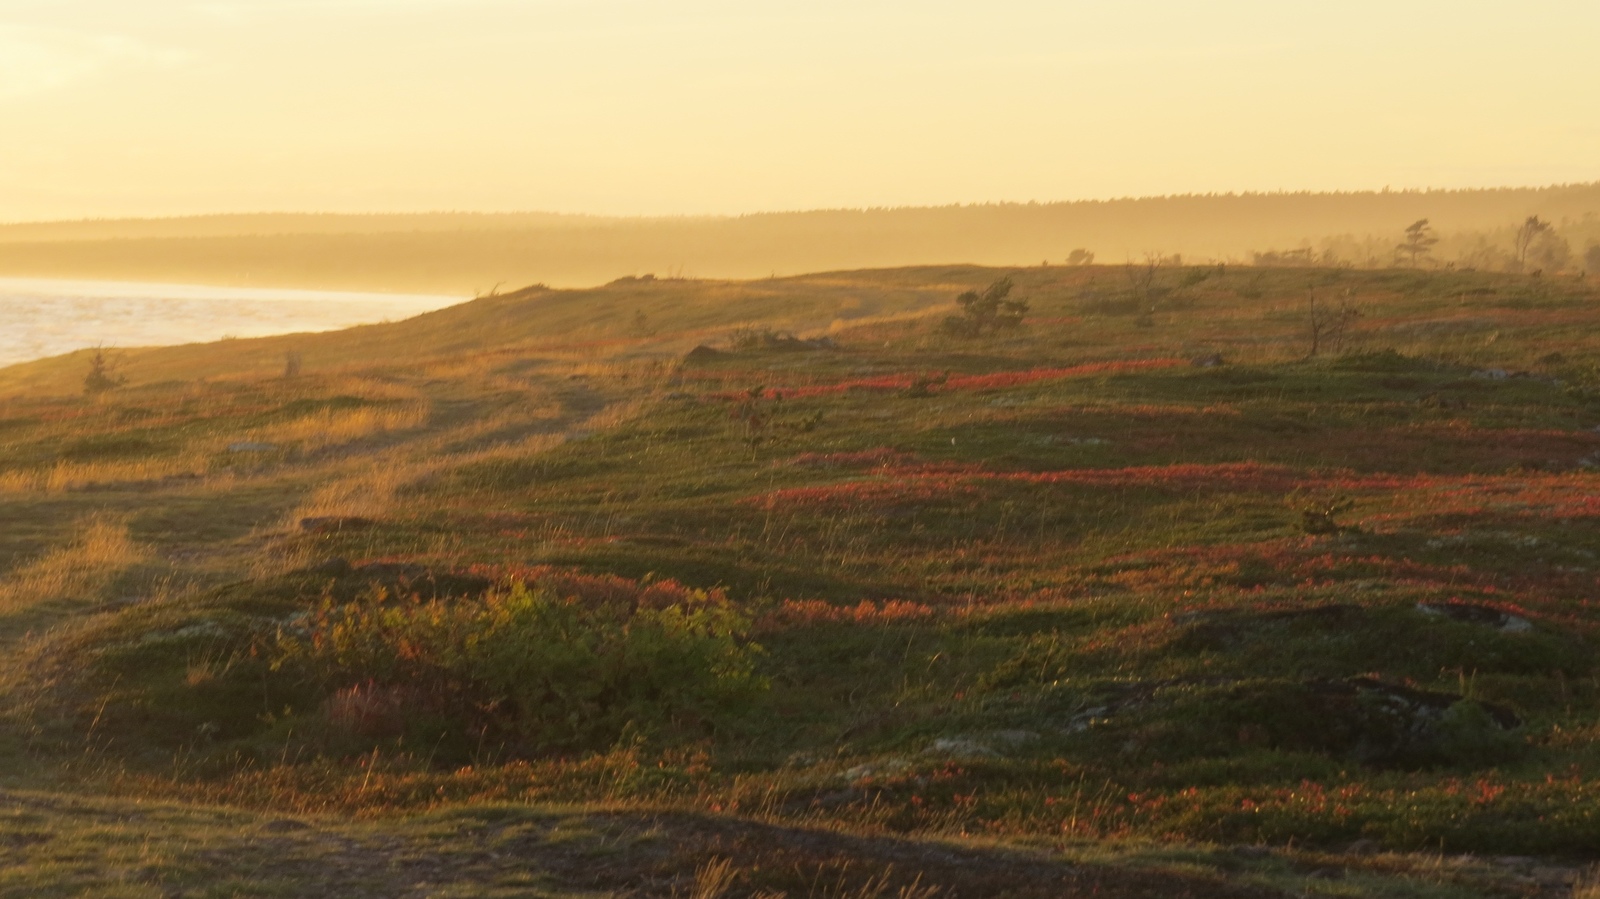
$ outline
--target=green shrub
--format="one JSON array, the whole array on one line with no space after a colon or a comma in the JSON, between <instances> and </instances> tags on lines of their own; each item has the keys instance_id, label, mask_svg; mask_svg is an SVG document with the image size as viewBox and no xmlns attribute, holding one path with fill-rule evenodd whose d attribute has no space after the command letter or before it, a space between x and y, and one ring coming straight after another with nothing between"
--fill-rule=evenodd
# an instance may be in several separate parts
<instances>
[{"instance_id":1,"label":"green shrub","mask_svg":"<svg viewBox=\"0 0 1600 899\"><path fill-rule=\"evenodd\" d=\"M1526 749L1526 740L1500 726L1483 705L1475 701L1463 699L1447 708L1433 729L1430 749L1435 757L1449 764L1473 767L1486 767L1514 759Z\"/></svg>"},{"instance_id":2,"label":"green shrub","mask_svg":"<svg viewBox=\"0 0 1600 899\"><path fill-rule=\"evenodd\" d=\"M297 668L333 694L330 711L367 736L389 736L394 730L421 737L464 730L490 734L516 751L531 752L593 748L610 744L626 734L649 736L686 731L705 732L740 710L766 686L753 667L760 648L746 641L747 621L719 594L685 590L669 591L670 601L650 604L648 592L596 602L519 584L477 600L394 601L380 595L345 605L326 601L302 633L283 639L280 668Z\"/></svg>"}]
</instances>

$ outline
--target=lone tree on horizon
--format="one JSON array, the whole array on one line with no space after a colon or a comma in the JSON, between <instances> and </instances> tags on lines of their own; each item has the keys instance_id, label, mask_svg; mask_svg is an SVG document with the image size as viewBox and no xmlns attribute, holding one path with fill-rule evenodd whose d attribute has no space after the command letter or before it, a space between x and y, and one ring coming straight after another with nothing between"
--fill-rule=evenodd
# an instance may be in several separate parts
<instances>
[{"instance_id":1,"label":"lone tree on horizon","mask_svg":"<svg viewBox=\"0 0 1600 899\"><path fill-rule=\"evenodd\" d=\"M1433 247L1439 240L1435 235L1428 219L1424 218L1413 223L1405 229L1405 240L1396 247L1397 253L1409 255L1411 267L1416 267L1420 259L1430 255Z\"/></svg>"}]
</instances>

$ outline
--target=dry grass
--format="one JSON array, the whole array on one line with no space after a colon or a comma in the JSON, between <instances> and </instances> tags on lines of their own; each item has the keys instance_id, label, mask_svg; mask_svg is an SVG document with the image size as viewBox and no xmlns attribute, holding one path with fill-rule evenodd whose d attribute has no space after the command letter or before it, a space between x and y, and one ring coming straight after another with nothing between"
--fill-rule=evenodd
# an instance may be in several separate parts
<instances>
[{"instance_id":1,"label":"dry grass","mask_svg":"<svg viewBox=\"0 0 1600 899\"><path fill-rule=\"evenodd\" d=\"M540 392L522 389L516 391L522 398L515 409L486 415L469 421L441 436L440 444L458 447L475 443L504 445L515 441L506 436L538 429L553 431L565 416L565 411L559 402L552 401Z\"/></svg>"},{"instance_id":2,"label":"dry grass","mask_svg":"<svg viewBox=\"0 0 1600 899\"><path fill-rule=\"evenodd\" d=\"M577 363L567 370L567 374L581 377L619 380L638 379L646 381L664 377L670 374L675 365L664 361L653 359L622 361L586 361Z\"/></svg>"},{"instance_id":3,"label":"dry grass","mask_svg":"<svg viewBox=\"0 0 1600 899\"><path fill-rule=\"evenodd\" d=\"M422 399L423 393L411 384L370 375L367 366L348 366L344 371L331 375L323 380L320 388L322 392L355 397L371 402L416 402Z\"/></svg>"},{"instance_id":4,"label":"dry grass","mask_svg":"<svg viewBox=\"0 0 1600 899\"><path fill-rule=\"evenodd\" d=\"M290 513L286 526L295 526L302 518L345 516L377 518L387 514L405 489L422 483L437 473L467 464L495 459L518 458L545 452L565 442L566 436L558 434L534 434L514 442L472 452L452 453L433 451L425 445L410 459L393 458L365 462L359 471L322 485ZM625 404L626 408L610 407L582 423L582 427L599 429L612 426L639 413L636 404ZM442 435L442 439L455 440L464 436L462 431ZM465 432L470 435L477 429L470 426Z\"/></svg>"},{"instance_id":5,"label":"dry grass","mask_svg":"<svg viewBox=\"0 0 1600 899\"><path fill-rule=\"evenodd\" d=\"M846 863L837 870L836 879L831 883L819 879L808 888L807 895L816 899L935 899L942 891L940 887L923 884L920 874L911 884L895 889L892 882L893 868L887 868L878 875L868 877L857 885L851 886L847 881L850 865ZM763 892L756 895L758 899L788 899L789 894L785 892ZM737 876L737 871L726 873L726 881L729 885ZM699 896L700 871L697 871L695 896ZM709 894L714 897L720 897L724 893Z\"/></svg>"},{"instance_id":6,"label":"dry grass","mask_svg":"<svg viewBox=\"0 0 1600 899\"><path fill-rule=\"evenodd\" d=\"M691 899L721 899L731 888L738 875L730 858L713 858L701 864L695 871L694 882L690 894Z\"/></svg>"},{"instance_id":7,"label":"dry grass","mask_svg":"<svg viewBox=\"0 0 1600 899\"><path fill-rule=\"evenodd\" d=\"M655 401L653 397L646 396L612 404L584 420L577 428L582 431L601 431L613 428L637 419L651 408Z\"/></svg>"},{"instance_id":8,"label":"dry grass","mask_svg":"<svg viewBox=\"0 0 1600 899\"><path fill-rule=\"evenodd\" d=\"M1574 883L1571 895L1573 899L1600 899L1600 865L1590 869Z\"/></svg>"},{"instance_id":9,"label":"dry grass","mask_svg":"<svg viewBox=\"0 0 1600 899\"><path fill-rule=\"evenodd\" d=\"M431 360L423 366L422 371L427 377L456 381L477 380L489 377L497 367L505 363L512 356L504 351L475 354L458 358Z\"/></svg>"},{"instance_id":10,"label":"dry grass","mask_svg":"<svg viewBox=\"0 0 1600 899\"><path fill-rule=\"evenodd\" d=\"M397 408L365 408L350 410L326 410L282 424L255 430L250 435L251 440L275 444L291 444L305 452L314 452L333 447L341 446L372 437L414 430L427 425L430 410L424 405L418 404Z\"/></svg>"},{"instance_id":11,"label":"dry grass","mask_svg":"<svg viewBox=\"0 0 1600 899\"><path fill-rule=\"evenodd\" d=\"M210 469L209 458L200 454L190 454L176 458L131 460L127 461L59 462L48 468L14 470L0 473L0 493L22 494L33 493L56 494L95 487L143 484L182 478L202 478Z\"/></svg>"},{"instance_id":12,"label":"dry grass","mask_svg":"<svg viewBox=\"0 0 1600 899\"><path fill-rule=\"evenodd\" d=\"M401 460L386 460L363 465L360 471L327 483L314 490L308 498L291 512L286 525L294 526L301 518L347 516L370 518L380 518L391 509L399 490L432 472L436 464L429 462L414 463Z\"/></svg>"},{"instance_id":13,"label":"dry grass","mask_svg":"<svg viewBox=\"0 0 1600 899\"><path fill-rule=\"evenodd\" d=\"M0 582L0 609L13 611L42 603L70 599L91 599L119 574L150 559L148 550L132 540L125 522L98 517L93 517L80 522L77 533L71 543L53 550L22 566Z\"/></svg>"}]
</instances>

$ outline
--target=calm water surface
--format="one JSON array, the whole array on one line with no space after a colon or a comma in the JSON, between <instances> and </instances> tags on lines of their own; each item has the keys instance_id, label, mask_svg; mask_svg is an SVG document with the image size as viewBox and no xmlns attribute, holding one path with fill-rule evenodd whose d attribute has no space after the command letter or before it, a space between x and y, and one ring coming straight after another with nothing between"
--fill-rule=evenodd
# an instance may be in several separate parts
<instances>
[{"instance_id":1,"label":"calm water surface","mask_svg":"<svg viewBox=\"0 0 1600 899\"><path fill-rule=\"evenodd\" d=\"M96 346L125 348L212 341L232 336L241 338L310 331L322 331L409 317L465 301L462 297L220 287L143 283L0 278L0 366Z\"/></svg>"}]
</instances>

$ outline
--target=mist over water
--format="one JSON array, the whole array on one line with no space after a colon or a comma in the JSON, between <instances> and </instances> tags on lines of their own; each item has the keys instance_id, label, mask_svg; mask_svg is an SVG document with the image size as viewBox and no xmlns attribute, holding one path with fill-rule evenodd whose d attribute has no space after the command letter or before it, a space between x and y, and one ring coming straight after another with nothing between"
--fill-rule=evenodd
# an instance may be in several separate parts
<instances>
[{"instance_id":1,"label":"mist over water","mask_svg":"<svg viewBox=\"0 0 1600 899\"><path fill-rule=\"evenodd\" d=\"M298 332L323 331L409 317L462 302L467 298L450 296L217 287L171 284L43 279L0 278L0 365L8 365L96 346L127 348L214 341L228 337L246 338Z\"/></svg>"}]
</instances>

